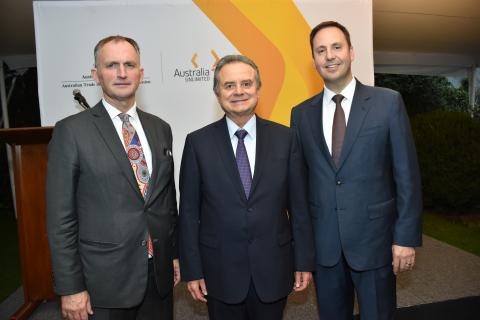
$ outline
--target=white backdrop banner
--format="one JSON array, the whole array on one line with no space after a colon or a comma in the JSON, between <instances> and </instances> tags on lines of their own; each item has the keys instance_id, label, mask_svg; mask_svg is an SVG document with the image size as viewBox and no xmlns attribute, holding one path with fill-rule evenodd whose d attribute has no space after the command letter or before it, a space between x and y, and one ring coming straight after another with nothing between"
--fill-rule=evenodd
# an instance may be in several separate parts
<instances>
[{"instance_id":1,"label":"white backdrop banner","mask_svg":"<svg viewBox=\"0 0 480 320\"><path fill-rule=\"evenodd\" d=\"M174 157L179 164L186 134L218 119L223 115L213 93L213 68L218 58L228 54L242 53L253 59L259 67L263 83L259 106L256 111L260 116L288 125L291 107L322 90L323 83L313 66L309 44L309 32L317 24L325 20L335 20L345 25L350 31L356 56L353 65L353 71L358 80L373 85L372 0L231 0L154 0L111 0L107 1L33 1L34 13L40 107L42 126L53 126L57 121L83 110L73 99L72 90L79 89L93 107L101 98L101 90L91 78L90 71L93 65L93 48L100 39L110 35L124 35L135 39L139 44L141 51L141 63L145 70L145 77L137 94L137 104L141 109L159 116L172 126L174 141Z\"/></svg>"}]
</instances>

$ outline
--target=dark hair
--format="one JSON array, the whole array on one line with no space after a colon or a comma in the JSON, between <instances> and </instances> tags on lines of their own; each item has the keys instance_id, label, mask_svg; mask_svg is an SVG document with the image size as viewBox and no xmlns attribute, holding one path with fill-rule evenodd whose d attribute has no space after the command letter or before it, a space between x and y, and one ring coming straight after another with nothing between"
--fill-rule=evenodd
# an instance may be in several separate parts
<instances>
[{"instance_id":1,"label":"dark hair","mask_svg":"<svg viewBox=\"0 0 480 320\"><path fill-rule=\"evenodd\" d=\"M136 41L128 37L123 36L119 35L115 35L113 36L109 36L100 40L96 45L94 49L94 63L96 67L97 65L98 54L101 49L102 49L104 45L110 42L119 42L123 41L127 42L132 45L132 46L140 57L140 49Z\"/></svg>"},{"instance_id":2,"label":"dark hair","mask_svg":"<svg viewBox=\"0 0 480 320\"><path fill-rule=\"evenodd\" d=\"M316 34L321 30L326 28L333 27L340 29L344 35L347 41L349 47L351 47L351 43L350 36L349 32L346 27L339 23L335 21L324 21L313 28L310 34L310 44L312 53L312 57L314 51L313 44L313 40Z\"/></svg>"},{"instance_id":3,"label":"dark hair","mask_svg":"<svg viewBox=\"0 0 480 320\"><path fill-rule=\"evenodd\" d=\"M261 82L259 70L256 64L249 58L243 55L227 55L222 58L217 62L214 73L213 90L218 96L218 86L219 84L218 75L220 71L225 65L233 63L240 62L244 63L250 66L254 69L255 73L255 77L257 89L261 88Z\"/></svg>"}]
</instances>

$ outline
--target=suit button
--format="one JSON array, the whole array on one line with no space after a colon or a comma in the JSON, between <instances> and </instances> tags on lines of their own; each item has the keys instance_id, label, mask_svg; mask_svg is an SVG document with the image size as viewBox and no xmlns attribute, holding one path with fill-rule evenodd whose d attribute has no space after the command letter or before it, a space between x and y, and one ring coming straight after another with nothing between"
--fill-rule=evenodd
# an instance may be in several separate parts
<instances>
[{"instance_id":1,"label":"suit button","mask_svg":"<svg viewBox=\"0 0 480 320\"><path fill-rule=\"evenodd\" d=\"M248 208L247 211L249 212L253 212L253 208Z\"/></svg>"},{"instance_id":2,"label":"suit button","mask_svg":"<svg viewBox=\"0 0 480 320\"><path fill-rule=\"evenodd\" d=\"M341 185L343 183L339 180L337 180L336 183L337 185Z\"/></svg>"},{"instance_id":3,"label":"suit button","mask_svg":"<svg viewBox=\"0 0 480 320\"><path fill-rule=\"evenodd\" d=\"M147 242L146 240L143 240L141 243L142 246L145 246Z\"/></svg>"},{"instance_id":4,"label":"suit button","mask_svg":"<svg viewBox=\"0 0 480 320\"><path fill-rule=\"evenodd\" d=\"M248 240L249 244L251 244L255 242L255 239L250 239Z\"/></svg>"}]
</instances>

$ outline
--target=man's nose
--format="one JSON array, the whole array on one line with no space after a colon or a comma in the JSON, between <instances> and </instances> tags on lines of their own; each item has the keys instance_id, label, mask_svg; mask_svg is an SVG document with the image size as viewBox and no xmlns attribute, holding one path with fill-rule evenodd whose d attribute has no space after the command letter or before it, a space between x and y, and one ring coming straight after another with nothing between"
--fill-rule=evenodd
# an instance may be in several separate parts
<instances>
[{"instance_id":1,"label":"man's nose","mask_svg":"<svg viewBox=\"0 0 480 320\"><path fill-rule=\"evenodd\" d=\"M123 78L127 77L126 76L126 70L125 66L124 66L120 64L117 72L118 77Z\"/></svg>"},{"instance_id":2,"label":"man's nose","mask_svg":"<svg viewBox=\"0 0 480 320\"><path fill-rule=\"evenodd\" d=\"M327 60L331 60L335 58L335 54L334 56L333 51L334 50L326 49L326 56Z\"/></svg>"},{"instance_id":3,"label":"man's nose","mask_svg":"<svg viewBox=\"0 0 480 320\"><path fill-rule=\"evenodd\" d=\"M239 95L243 94L244 90L243 86L240 83L239 85L235 85L234 92L234 94Z\"/></svg>"}]
</instances>

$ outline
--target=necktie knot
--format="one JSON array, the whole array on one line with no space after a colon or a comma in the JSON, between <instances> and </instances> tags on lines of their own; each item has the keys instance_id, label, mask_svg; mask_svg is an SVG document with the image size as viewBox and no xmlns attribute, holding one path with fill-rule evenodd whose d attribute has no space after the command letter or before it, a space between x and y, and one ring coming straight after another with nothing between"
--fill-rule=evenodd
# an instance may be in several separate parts
<instances>
[{"instance_id":1,"label":"necktie knot","mask_svg":"<svg viewBox=\"0 0 480 320\"><path fill-rule=\"evenodd\" d=\"M245 136L249 133L244 129L240 129L236 131L235 134L239 140L244 140Z\"/></svg>"},{"instance_id":2,"label":"necktie knot","mask_svg":"<svg viewBox=\"0 0 480 320\"><path fill-rule=\"evenodd\" d=\"M118 117L122 120L123 123L128 123L129 121L129 115L126 113L121 113L119 115L118 113Z\"/></svg>"},{"instance_id":3,"label":"necktie knot","mask_svg":"<svg viewBox=\"0 0 480 320\"><path fill-rule=\"evenodd\" d=\"M340 94L336 94L336 95L332 97L332 99L337 105L341 104L341 102L344 98L344 96Z\"/></svg>"}]
</instances>

